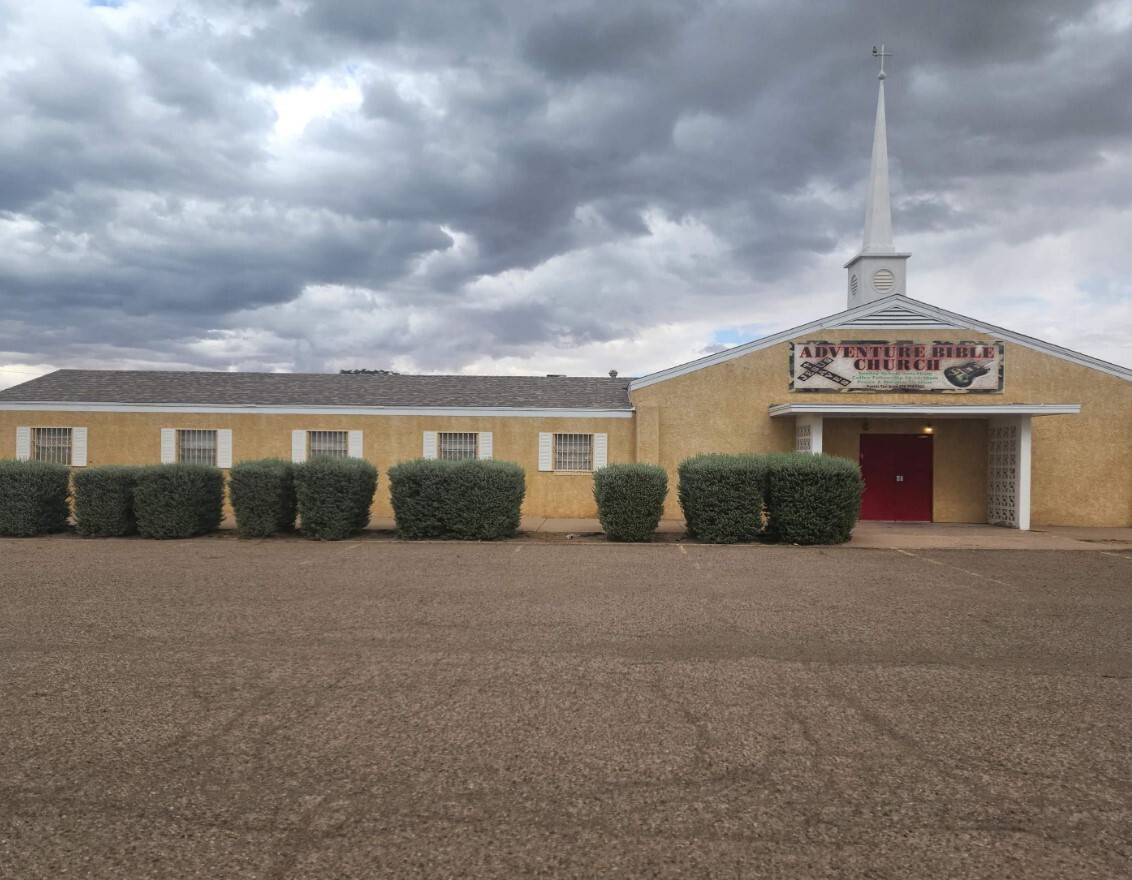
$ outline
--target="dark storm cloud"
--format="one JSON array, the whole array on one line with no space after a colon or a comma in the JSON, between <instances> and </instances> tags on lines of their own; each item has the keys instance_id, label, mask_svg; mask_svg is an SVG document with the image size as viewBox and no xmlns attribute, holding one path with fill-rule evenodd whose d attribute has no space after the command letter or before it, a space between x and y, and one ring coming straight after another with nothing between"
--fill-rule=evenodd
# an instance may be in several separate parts
<instances>
[{"instance_id":1,"label":"dark storm cloud","mask_svg":"<svg viewBox=\"0 0 1132 880\"><path fill-rule=\"evenodd\" d=\"M577 3L247 0L186 2L162 12L75 9L54 0L0 16L0 54L6 58L0 136L0 349L10 361L69 363L114 356L210 366L279 364L330 365L349 344L379 365L404 355L423 368L454 369L484 355L526 357L540 348L630 339L657 324L704 315L713 303L685 295L702 278L715 297L781 297L770 289L850 245L859 234L875 97L868 48L883 39L897 50L887 85L898 231L955 233L985 220L971 204L972 181L1010 201L1033 175L1093 168L1128 148L1132 67L1124 32L1101 21L1097 6L1028 0L915 5L877 0L811 3ZM662 269L660 280L637 284L634 249L656 232L650 211L718 241L718 257L748 282L710 280L728 269L695 262ZM312 118L300 136L277 135L271 96L320 84L356 88L358 102ZM334 332L334 307L303 293L322 284L375 291L380 304L362 299L351 327ZM1043 207L1014 235L1036 237L1074 222L1062 193L1038 189L1030 194ZM1098 178L1081 198L1127 205L1127 185ZM310 312L305 322L288 312L274 325L269 310L299 303ZM522 271L538 269L551 278L516 294ZM476 285L487 278L498 285L500 301L477 301ZM584 252L595 255L559 276L556 262ZM253 340L233 354L240 333Z\"/></svg>"}]
</instances>

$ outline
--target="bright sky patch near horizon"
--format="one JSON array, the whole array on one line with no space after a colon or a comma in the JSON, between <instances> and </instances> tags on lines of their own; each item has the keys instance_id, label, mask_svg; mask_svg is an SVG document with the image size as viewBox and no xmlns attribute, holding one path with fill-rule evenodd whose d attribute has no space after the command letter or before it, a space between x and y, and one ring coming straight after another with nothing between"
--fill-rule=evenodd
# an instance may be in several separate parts
<instances>
[{"instance_id":1,"label":"bright sky patch near horizon","mask_svg":"<svg viewBox=\"0 0 1132 880\"><path fill-rule=\"evenodd\" d=\"M726 2L531 3L497 0L440 7L403 0L37 0L0 4L0 388L59 367L319 371L364 367L413 372L641 375L844 309L845 263L860 246L876 90L873 44L888 46L887 107L896 245L910 252L910 296L1122 365L1132 365L1132 73L1130 0L1067 4L1053 0L959 1L929 9L885 0Z\"/></svg>"}]
</instances>

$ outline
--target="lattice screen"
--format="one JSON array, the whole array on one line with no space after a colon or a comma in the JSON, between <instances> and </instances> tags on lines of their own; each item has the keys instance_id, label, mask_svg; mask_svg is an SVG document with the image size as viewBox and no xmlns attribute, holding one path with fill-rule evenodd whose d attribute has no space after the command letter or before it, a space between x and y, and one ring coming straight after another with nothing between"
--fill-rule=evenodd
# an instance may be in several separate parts
<instances>
[{"instance_id":1,"label":"lattice screen","mask_svg":"<svg viewBox=\"0 0 1132 880\"><path fill-rule=\"evenodd\" d=\"M812 426L809 424L797 424L795 434L795 451L808 453L812 452Z\"/></svg>"},{"instance_id":2,"label":"lattice screen","mask_svg":"<svg viewBox=\"0 0 1132 880\"><path fill-rule=\"evenodd\" d=\"M989 454L988 465L987 521L992 524L1005 524L1016 528L1019 526L1017 505L1020 458L1020 427L1014 424L994 425L989 426L988 445Z\"/></svg>"}]
</instances>

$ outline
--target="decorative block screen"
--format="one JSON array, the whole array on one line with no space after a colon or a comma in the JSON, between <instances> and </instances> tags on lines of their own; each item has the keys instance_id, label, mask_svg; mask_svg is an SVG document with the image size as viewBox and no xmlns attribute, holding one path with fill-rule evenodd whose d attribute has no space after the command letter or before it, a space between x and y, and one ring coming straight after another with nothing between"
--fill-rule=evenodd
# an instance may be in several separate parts
<instances>
[{"instance_id":1,"label":"decorative block screen","mask_svg":"<svg viewBox=\"0 0 1132 880\"><path fill-rule=\"evenodd\" d=\"M991 424L988 434L988 473L987 516L988 523L1008 525L1014 527L1019 527L1017 504L1020 459L1020 430L1018 425L1009 424L997 425Z\"/></svg>"},{"instance_id":2,"label":"decorative block screen","mask_svg":"<svg viewBox=\"0 0 1132 880\"><path fill-rule=\"evenodd\" d=\"M812 426L809 424L798 424L795 430L795 451L808 453L812 452Z\"/></svg>"}]
</instances>

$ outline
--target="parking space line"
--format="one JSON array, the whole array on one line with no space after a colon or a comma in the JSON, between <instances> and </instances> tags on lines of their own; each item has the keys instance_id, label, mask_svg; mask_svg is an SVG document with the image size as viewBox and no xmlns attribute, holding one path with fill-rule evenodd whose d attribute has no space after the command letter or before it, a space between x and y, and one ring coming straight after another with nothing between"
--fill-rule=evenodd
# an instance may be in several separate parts
<instances>
[{"instance_id":1,"label":"parking space line","mask_svg":"<svg viewBox=\"0 0 1132 880\"><path fill-rule=\"evenodd\" d=\"M1008 582L1003 581L960 566L925 557L897 548L890 548L901 554L943 567L952 568L970 575L974 577L1005 586L1011 586Z\"/></svg>"},{"instance_id":2,"label":"parking space line","mask_svg":"<svg viewBox=\"0 0 1132 880\"><path fill-rule=\"evenodd\" d=\"M1110 556L1118 558L1127 559L1132 560L1132 556L1127 556L1125 555L1107 551L1102 551L1102 555Z\"/></svg>"}]
</instances>

